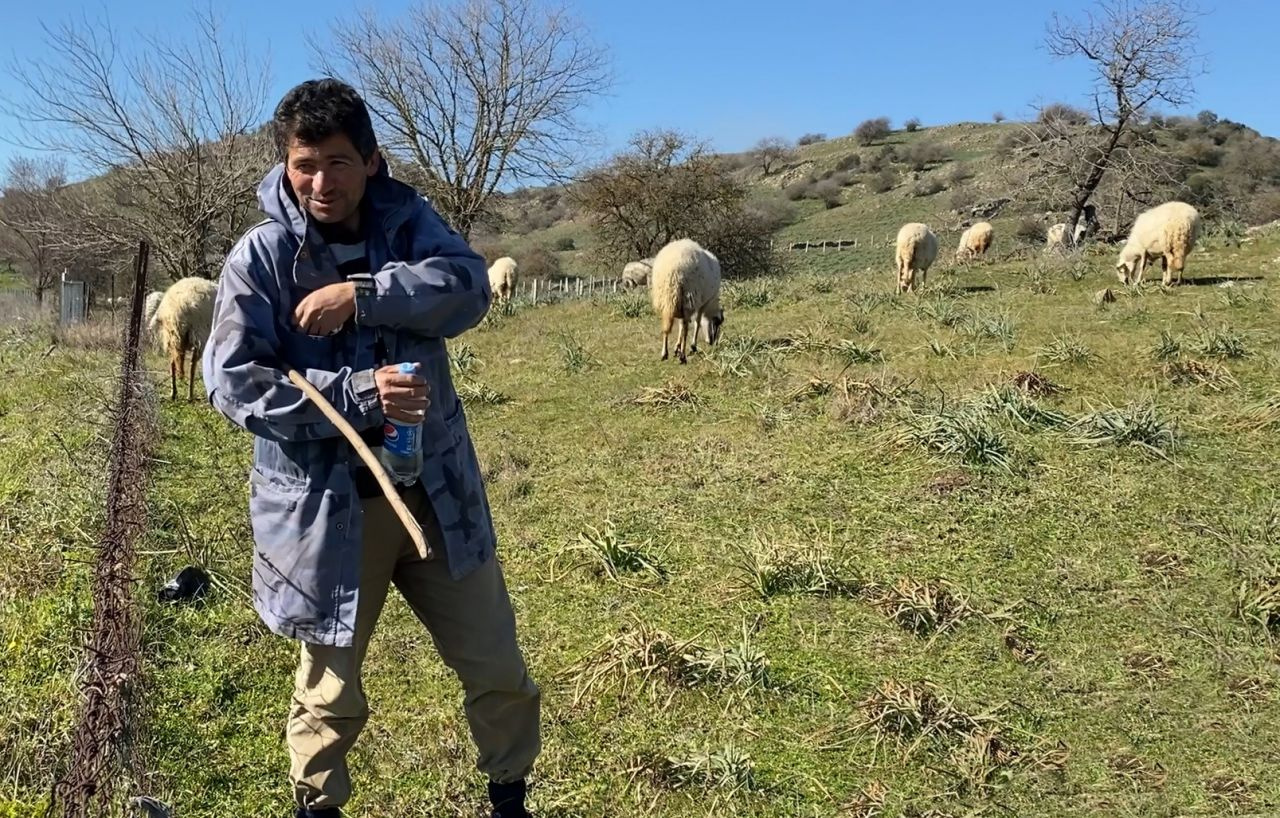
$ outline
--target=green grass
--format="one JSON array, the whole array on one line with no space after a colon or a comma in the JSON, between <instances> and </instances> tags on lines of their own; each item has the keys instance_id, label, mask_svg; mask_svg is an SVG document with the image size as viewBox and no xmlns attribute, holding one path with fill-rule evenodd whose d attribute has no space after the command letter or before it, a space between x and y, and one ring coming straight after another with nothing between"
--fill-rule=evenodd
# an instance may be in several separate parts
<instances>
[{"instance_id":1,"label":"green grass","mask_svg":"<svg viewBox=\"0 0 1280 818\"><path fill-rule=\"evenodd\" d=\"M1190 257L1186 277L1262 275L1250 299L1228 303L1215 286L1149 287L1098 310L1091 294L1114 283L1109 255L1086 256L1082 276L1055 276L1050 293L1029 286L1025 260L984 262L931 277L925 294L894 297L891 250L878 247L862 267L833 265L835 254L792 254L795 274L756 283L726 321L722 342L679 363L658 361L657 317L583 299L519 310L453 343L475 445L483 464L528 664L545 693L544 747L531 800L539 816L738 814L756 816L1007 814L1025 816L1276 814L1280 798L1272 755L1280 739L1277 574L1280 550L1275 464L1280 458L1280 376L1272 283L1280 239L1271 234L1238 248L1207 246ZM264 631L248 601L250 546L245 475L252 441L204 405L162 400L138 590L146 611L143 729L153 792L185 816L284 815L289 808L282 737L297 647ZM50 345L47 330L0 329L0 814L32 815L62 757L75 710L80 641L91 612L86 564L101 526L105 409L117 356L107 348ZM457 684L406 605L393 594L370 650L363 682L375 716L351 756L358 815L477 815L482 798ZM202 606L160 607L153 592L190 560L203 561L218 584ZM1209 389L1193 377L1229 366L1232 385ZM168 395L167 375L150 360L157 391ZM871 322L867 336L849 329L857 316Z\"/></svg>"}]
</instances>

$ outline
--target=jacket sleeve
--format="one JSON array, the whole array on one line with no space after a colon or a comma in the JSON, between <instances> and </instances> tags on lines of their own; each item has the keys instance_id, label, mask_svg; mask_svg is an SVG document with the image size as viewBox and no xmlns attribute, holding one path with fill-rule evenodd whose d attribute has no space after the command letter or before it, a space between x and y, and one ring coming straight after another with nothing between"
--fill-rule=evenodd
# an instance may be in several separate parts
<instances>
[{"instance_id":1,"label":"jacket sleeve","mask_svg":"<svg viewBox=\"0 0 1280 818\"><path fill-rule=\"evenodd\" d=\"M209 339L202 357L203 375L210 403L233 422L256 435L279 442L315 440L339 436L342 432L324 415L318 406L290 380L279 352L281 345L273 302L249 270L242 254L234 253L226 262L218 285ZM383 417L371 369L355 372L349 366L335 371L307 369L301 373L358 432L382 424Z\"/></svg>"},{"instance_id":2,"label":"jacket sleeve","mask_svg":"<svg viewBox=\"0 0 1280 818\"><path fill-rule=\"evenodd\" d=\"M452 338L477 325L488 311L492 296L484 259L472 249L462 237L450 228L426 201L422 199L421 206L411 223L412 260L392 263L373 273L374 285L371 292L358 292L356 298L356 320L359 324L409 331L429 337Z\"/></svg>"}]
</instances>

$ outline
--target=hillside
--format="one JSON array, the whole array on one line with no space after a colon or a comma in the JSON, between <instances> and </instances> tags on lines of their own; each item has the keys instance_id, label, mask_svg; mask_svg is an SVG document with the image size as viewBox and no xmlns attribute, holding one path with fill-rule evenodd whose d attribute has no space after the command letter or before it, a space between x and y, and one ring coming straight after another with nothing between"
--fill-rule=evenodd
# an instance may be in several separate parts
<instances>
[{"instance_id":1,"label":"hillside","mask_svg":"<svg viewBox=\"0 0 1280 818\"><path fill-rule=\"evenodd\" d=\"M795 253L791 275L729 285L723 344L682 366L657 360L657 324L641 293L512 307L452 343L451 355L485 473L523 640L546 703L545 748L532 797L539 818L606 815L885 816L1275 815L1280 808L1275 749L1280 743L1275 467L1280 451L1280 361L1276 318L1280 233L1268 229L1238 241L1209 236L1188 262L1189 285L1167 292L1151 286L1096 306L1092 294L1115 283L1108 253L942 266L922 296L895 298L883 264L867 275L839 253ZM297 649L264 631L247 600L251 535L246 510L251 441L205 405L160 400L139 593L147 612L139 733L148 789L188 818L286 813L282 727ZM105 423L116 351L9 325L0 329L0 562L10 567L0 579L0 815L34 818L60 763L76 703L81 633L90 615L88 560L101 521ZM374 717L352 757L359 815L476 816L481 797L456 684L404 603L392 597L364 672ZM168 607L153 592L190 561L207 566L216 583L205 604ZM168 370L152 359L159 394L168 395ZM917 201L885 196L883 210Z\"/></svg>"},{"instance_id":2,"label":"hillside","mask_svg":"<svg viewBox=\"0 0 1280 818\"><path fill-rule=\"evenodd\" d=\"M1028 195L1022 181L1034 168L1034 159L1015 159L1010 148L1027 129L1027 123L999 123L963 123L897 131L870 145L861 145L849 134L796 148L793 155L765 175L750 154L724 155L725 162L761 205L778 216L777 246L784 247L794 242L857 239L859 247L830 256L829 269L875 269L887 264L886 244L905 221L924 221L950 246L983 205L999 205L993 221L1005 253L1038 243L1036 238L1014 240L1024 220L1031 219L1040 230L1068 215ZM1176 158L1183 186L1169 191L1196 203L1217 228L1234 231L1280 218L1280 142L1235 123L1161 118L1155 131L1170 155ZM562 269L568 275L617 275L614 270L596 261L592 233L585 219L573 212L572 199L558 189L531 189L510 198L500 208L505 218L499 230L479 234L478 244L498 246L518 257L536 247L553 249L571 240L575 249L556 252ZM1139 205L1123 201L1118 225L1112 198L1104 198L1100 211L1107 232L1123 230ZM820 183L835 187L834 207L811 197ZM1220 212L1227 202L1233 207L1230 214Z\"/></svg>"}]
</instances>

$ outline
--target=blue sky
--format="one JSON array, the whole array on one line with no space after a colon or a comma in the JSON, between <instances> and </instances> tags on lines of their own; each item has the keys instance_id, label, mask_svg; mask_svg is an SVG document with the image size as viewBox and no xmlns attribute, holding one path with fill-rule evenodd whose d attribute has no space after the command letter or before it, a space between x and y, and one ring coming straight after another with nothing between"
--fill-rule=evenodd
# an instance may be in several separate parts
<instances>
[{"instance_id":1,"label":"blue sky","mask_svg":"<svg viewBox=\"0 0 1280 818\"><path fill-rule=\"evenodd\" d=\"M988 0L978 3L870 0L643 0L577 0L576 13L611 54L617 84L586 115L601 130L607 150L619 148L639 128L674 127L704 139L720 150L742 150L767 134L793 138L807 132L846 133L864 118L884 115L899 123L915 115L927 125L965 120L988 121L995 110L1022 119L1037 101L1081 101L1088 84L1082 65L1056 61L1042 49L1044 26L1053 10L1071 13L1087 4L1031 0ZM1280 32L1280 4L1270 0L1204 0L1200 50L1209 58L1209 74L1198 79L1190 113L1207 108L1273 136L1280 136L1280 112L1271 87L1280 70L1280 55L1258 42ZM308 52L320 46L330 21L351 14L351 0L315 0L282 4L266 15L264 0L224 0L217 5L229 30L241 35L270 65L273 101L289 86L310 76ZM41 24L80 14L103 15L104 3L70 0L7 3L0 50L6 66L12 57L20 64L41 51ZM173 32L188 24L189 5L171 0L135 0L110 4L108 15L122 34L136 30ZM383 0L372 7L392 16L411 0ZM23 150L0 141L0 164ZM14 90L8 70L0 72L0 96ZM12 133L14 122L0 117L0 140Z\"/></svg>"}]
</instances>

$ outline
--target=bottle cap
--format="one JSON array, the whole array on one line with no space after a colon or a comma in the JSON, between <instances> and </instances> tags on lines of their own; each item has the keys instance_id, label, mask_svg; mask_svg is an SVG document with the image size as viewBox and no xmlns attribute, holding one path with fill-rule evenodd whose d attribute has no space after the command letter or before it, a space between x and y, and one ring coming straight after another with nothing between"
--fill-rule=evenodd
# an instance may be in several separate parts
<instances>
[{"instance_id":1,"label":"bottle cap","mask_svg":"<svg viewBox=\"0 0 1280 818\"><path fill-rule=\"evenodd\" d=\"M413 362L402 362L399 366L399 372L403 374L413 374L416 370L417 364Z\"/></svg>"}]
</instances>

